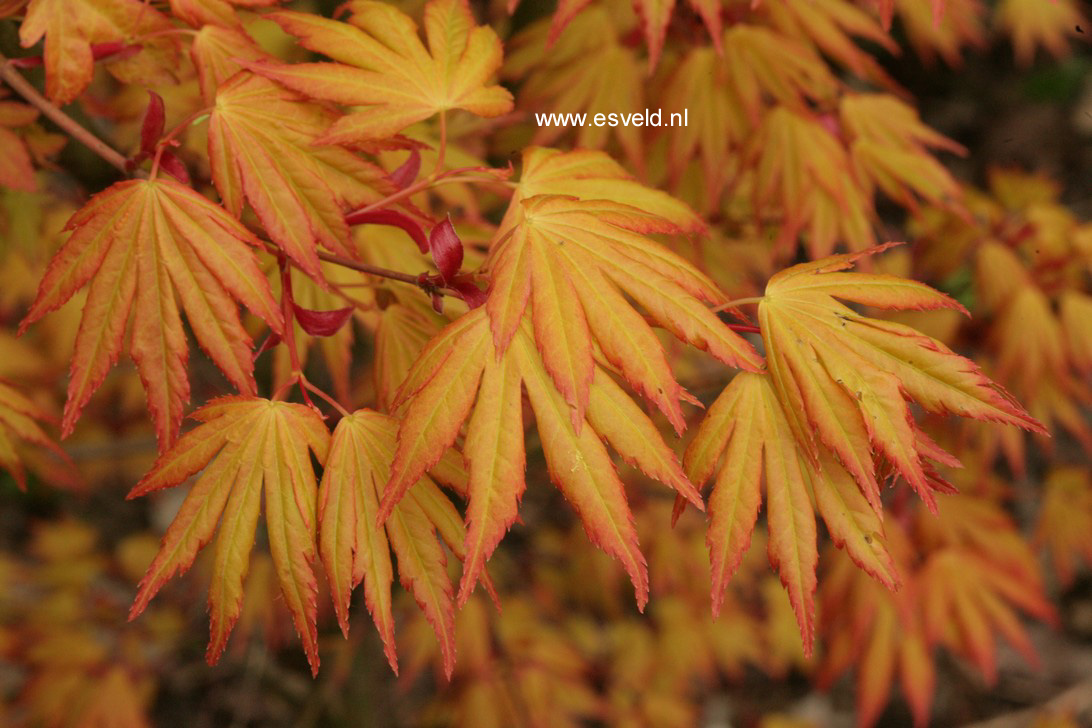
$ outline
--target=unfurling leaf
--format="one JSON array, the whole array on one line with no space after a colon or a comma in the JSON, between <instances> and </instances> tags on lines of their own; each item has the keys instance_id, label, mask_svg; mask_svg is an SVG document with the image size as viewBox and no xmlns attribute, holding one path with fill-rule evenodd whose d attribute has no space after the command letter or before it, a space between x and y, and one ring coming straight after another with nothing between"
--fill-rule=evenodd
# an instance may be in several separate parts
<instances>
[{"instance_id":1,"label":"unfurling leaf","mask_svg":"<svg viewBox=\"0 0 1092 728\"><path fill-rule=\"evenodd\" d=\"M156 145L163 134L165 122L165 113L164 102L161 96L153 91L149 91L149 102L141 128L140 143L140 153L143 158L149 158L154 154Z\"/></svg>"},{"instance_id":2,"label":"unfurling leaf","mask_svg":"<svg viewBox=\"0 0 1092 728\"><path fill-rule=\"evenodd\" d=\"M279 334L283 329L283 319L251 247L260 245L256 238L225 211L191 189L169 179L124 181L94 196L65 226L73 232L53 259L39 287L38 296L20 326L21 331L47 313L61 306L89 281L90 286L75 344L61 435L70 435L85 405L116 362L124 341L127 321L133 313L129 350L144 384L161 451L173 446L190 393L186 367L188 348L179 313L178 299L198 342L241 394L255 393L250 338L240 321L236 301L241 302Z\"/></svg>"},{"instance_id":3,"label":"unfurling leaf","mask_svg":"<svg viewBox=\"0 0 1092 728\"><path fill-rule=\"evenodd\" d=\"M429 239L425 234L419 222L405 213L395 210L385 209L371 210L353 211L345 216L346 223L350 225L373 224L397 227L407 233L416 244L421 253L429 252Z\"/></svg>"},{"instance_id":4,"label":"unfurling leaf","mask_svg":"<svg viewBox=\"0 0 1092 728\"><path fill-rule=\"evenodd\" d=\"M313 409L301 405L240 396L217 399L190 415L201 423L160 456L152 470L130 492L129 499L176 485L201 472L165 535L160 550L142 580L129 617L137 618L168 579L189 569L198 551L209 541L220 523L209 598L211 636L206 657L211 665L219 659L241 610L244 580L254 540L260 505L264 497L268 540L282 594L304 646L313 673L317 673L319 662L317 639L317 583L313 572L316 536L316 484L309 451L322 463L326 459L331 434Z\"/></svg>"},{"instance_id":5,"label":"unfurling leaf","mask_svg":"<svg viewBox=\"0 0 1092 728\"><path fill-rule=\"evenodd\" d=\"M303 330L310 335L324 337L333 336L350 318L354 309L350 307L345 307L340 309L319 311L301 307L293 303L293 314Z\"/></svg>"},{"instance_id":6,"label":"unfurling leaf","mask_svg":"<svg viewBox=\"0 0 1092 728\"><path fill-rule=\"evenodd\" d=\"M398 189L403 189L409 186L418 176L420 170L421 158L419 150L413 149L407 159L397 168L388 175L390 180Z\"/></svg>"},{"instance_id":7,"label":"unfurling leaf","mask_svg":"<svg viewBox=\"0 0 1092 728\"><path fill-rule=\"evenodd\" d=\"M440 223L433 227L429 235L429 250L442 278L445 283L452 281L461 268L463 257L463 245L448 217Z\"/></svg>"}]
</instances>

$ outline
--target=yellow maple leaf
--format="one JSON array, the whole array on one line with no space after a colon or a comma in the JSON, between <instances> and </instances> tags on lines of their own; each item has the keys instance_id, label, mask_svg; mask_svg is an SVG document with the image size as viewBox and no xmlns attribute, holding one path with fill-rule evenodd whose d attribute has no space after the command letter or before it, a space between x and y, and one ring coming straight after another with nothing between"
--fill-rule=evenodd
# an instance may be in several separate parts
<instances>
[{"instance_id":1,"label":"yellow maple leaf","mask_svg":"<svg viewBox=\"0 0 1092 728\"><path fill-rule=\"evenodd\" d=\"M887 248L883 245L863 253L840 255L791 267L772 276L757 310L770 372L797 439L812 453L819 444L833 452L856 480L872 504L878 504L879 493L872 450L882 454L932 508L934 488L943 487L923 463L923 456L937 461L938 449L916 428L908 405L911 400L929 411L1005 423L1036 432L1045 432L1041 424L1028 415L1003 389L985 377L974 363L956 354L942 344L906 326L863 316L835 299L881 308L921 310L945 308L963 310L953 299L919 282L888 275L843 272L863 256Z\"/></svg>"},{"instance_id":2,"label":"yellow maple leaf","mask_svg":"<svg viewBox=\"0 0 1092 728\"><path fill-rule=\"evenodd\" d=\"M712 405L683 459L688 476L696 483L704 483L716 471L716 481L709 499L710 522L707 539L712 565L712 605L714 616L719 612L729 582L747 551L761 504L760 481L765 480L770 563L777 568L788 591L802 635L805 653L810 654L813 642L815 571L818 559L816 526L812 502L821 514L836 545L845 548L856 563L889 587L895 588L900 580L884 544L881 520L847 472L826 452L815 463L798 445L769 375L742 373L737 375Z\"/></svg>"},{"instance_id":3,"label":"yellow maple leaf","mask_svg":"<svg viewBox=\"0 0 1092 728\"><path fill-rule=\"evenodd\" d=\"M353 0L346 5L350 13L348 23L328 20L309 14L284 11L267 15L287 32L298 37L302 46L333 58L337 63L309 63L292 65L248 64L253 70L311 97L364 108L339 118L318 141L328 143L359 143L389 138L409 126L446 110L459 109L490 118L509 112L513 98L503 87L487 84L502 62L501 42L491 27L475 25L467 0L432 0L425 8L424 25L428 48L421 42L414 21L393 5L369 0Z\"/></svg>"},{"instance_id":4,"label":"yellow maple leaf","mask_svg":"<svg viewBox=\"0 0 1092 728\"><path fill-rule=\"evenodd\" d=\"M209 599L211 636L206 656L211 665L218 661L240 612L245 578L264 491L266 530L282 593L301 639L314 675L319 665L317 638L317 583L312 569L316 554L316 483L308 450L324 463L329 447L330 434L318 414L306 406L238 396L217 399L190 415L202 424L182 437L174 447L160 456L152 470L131 490L129 499L177 485L201 471L164 537L161 548L143 578L130 612L130 620L141 614L161 587L173 576L189 569L197 554L220 524Z\"/></svg>"},{"instance_id":5,"label":"yellow maple leaf","mask_svg":"<svg viewBox=\"0 0 1092 728\"><path fill-rule=\"evenodd\" d=\"M1012 37L1015 56L1019 63L1026 65L1033 60L1036 49L1041 46L1058 58L1069 53L1069 37L1079 32L1082 24L1087 25L1077 3L1072 0L1001 0L997 12L997 21Z\"/></svg>"}]
</instances>

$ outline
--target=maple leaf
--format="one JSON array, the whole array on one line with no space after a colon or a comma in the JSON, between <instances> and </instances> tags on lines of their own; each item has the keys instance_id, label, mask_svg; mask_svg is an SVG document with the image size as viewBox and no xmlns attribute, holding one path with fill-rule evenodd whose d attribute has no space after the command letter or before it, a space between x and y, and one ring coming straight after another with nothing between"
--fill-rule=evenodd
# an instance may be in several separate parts
<instances>
[{"instance_id":1,"label":"maple leaf","mask_svg":"<svg viewBox=\"0 0 1092 728\"><path fill-rule=\"evenodd\" d=\"M898 46L872 16L851 4L837 0L787 0L783 2L772 2L767 6L773 25L789 35L812 44L862 78L889 84L893 83L873 56L860 47L854 38L859 38L878 45L890 53L898 54Z\"/></svg>"},{"instance_id":2,"label":"maple leaf","mask_svg":"<svg viewBox=\"0 0 1092 728\"><path fill-rule=\"evenodd\" d=\"M966 45L982 48L987 45L987 33L984 22L987 8L980 0L950 0L946 2L943 14L938 17L926 3L909 0L898 0L897 9L901 23L905 31L909 42L919 56L930 64L938 54L950 66L957 68L962 65L961 49Z\"/></svg>"},{"instance_id":3,"label":"maple leaf","mask_svg":"<svg viewBox=\"0 0 1092 728\"><path fill-rule=\"evenodd\" d=\"M879 187L887 194L911 210L917 209L912 192L938 205L957 203L962 196L961 188L948 171L928 152L929 148L943 149L962 156L967 154L965 148L925 126L912 108L893 96L882 94L850 94L842 98L839 111L842 124L849 139L854 164L864 180Z\"/></svg>"},{"instance_id":4,"label":"maple leaf","mask_svg":"<svg viewBox=\"0 0 1092 728\"><path fill-rule=\"evenodd\" d=\"M1038 664L1034 647L1016 616L1017 609L1044 622L1055 624L1056 615L1046 596L1039 563L1010 516L1000 505L984 498L961 494L947 499L934 518L920 514L915 525L919 549L926 554L920 572L923 618L929 638L970 659L990 683L996 679L995 640L999 633L1033 665Z\"/></svg>"},{"instance_id":5,"label":"maple leaf","mask_svg":"<svg viewBox=\"0 0 1092 728\"><path fill-rule=\"evenodd\" d=\"M270 81L243 71L218 88L209 124L209 157L214 181L226 208L239 218L246 198L271 238L306 272L325 286L317 257L316 242L344 256L354 257L349 246L349 228L343 214L349 209L375 202L392 189L382 169L341 147L314 147L315 139L338 114L322 106L294 99L293 94Z\"/></svg>"},{"instance_id":6,"label":"maple leaf","mask_svg":"<svg viewBox=\"0 0 1092 728\"><path fill-rule=\"evenodd\" d=\"M1036 0L1002 0L997 9L997 23L1011 35L1016 59L1021 65L1028 65L1033 60L1037 47L1041 46L1057 57L1063 57L1069 53L1068 37L1080 32L1082 24L1087 25L1077 3L1072 0L1054 0L1050 2L1040 2Z\"/></svg>"},{"instance_id":7,"label":"maple leaf","mask_svg":"<svg viewBox=\"0 0 1092 728\"><path fill-rule=\"evenodd\" d=\"M922 579L923 608L926 630L932 640L938 640L954 651L967 657L979 668L988 683L992 684L996 679L995 638L1000 633L1033 667L1039 664L1033 645L1016 616L1016 608L1048 622L1052 619L1053 609L1039 589L1029 590L1028 585L1004 567L979 554L952 547L933 554L923 568Z\"/></svg>"},{"instance_id":8,"label":"maple leaf","mask_svg":"<svg viewBox=\"0 0 1092 728\"><path fill-rule=\"evenodd\" d=\"M1067 291L1062 294L1060 302L1060 317L1067 355L1071 363L1079 372L1092 372L1092 297L1076 291Z\"/></svg>"},{"instance_id":9,"label":"maple leaf","mask_svg":"<svg viewBox=\"0 0 1092 728\"><path fill-rule=\"evenodd\" d=\"M40 284L37 297L20 326L20 333L47 313L61 306L80 288L91 282L76 339L61 434L70 435L82 410L119 356L130 311L133 318L129 348L145 388L161 451L173 446L190 393L186 367L188 348L179 313L179 299L198 342L240 392L251 395L255 390L250 337L240 323L236 300L266 321L275 332L282 332L283 320L250 246L260 245L253 235L219 207L189 188L169 179L122 181L96 195L66 223L72 233L52 260Z\"/></svg>"},{"instance_id":10,"label":"maple leaf","mask_svg":"<svg viewBox=\"0 0 1092 728\"><path fill-rule=\"evenodd\" d=\"M578 421L541 362L527 324L514 332L503 354L495 348L487 314L479 307L448 325L425 347L406 379L393 407L402 415L396 450L377 519L382 523L422 474L436 464L456 439L465 420L469 419L463 451L469 473L465 564L459 594L460 605L467 600L489 556L514 521L525 485L521 388L526 388L551 477L580 517L591 540L622 563L634 585L640 608L647 602L647 569L621 483L601 438L607 441L624 459L674 489L701 510L701 500L651 420L600 365L593 363L586 406Z\"/></svg>"},{"instance_id":11,"label":"maple leaf","mask_svg":"<svg viewBox=\"0 0 1092 728\"><path fill-rule=\"evenodd\" d=\"M147 49L171 57L174 50L173 41L161 37L144 40L138 38L172 30L173 26L166 16L138 0L31 0L26 10L26 16L19 28L20 43L26 49L45 37L46 94L55 103L66 104L79 96L91 82L94 68L92 45L125 41L139 43ZM144 59L130 59L113 65L111 70L116 73L123 72L126 64L131 68Z\"/></svg>"},{"instance_id":12,"label":"maple leaf","mask_svg":"<svg viewBox=\"0 0 1092 728\"><path fill-rule=\"evenodd\" d=\"M172 15L200 30L204 26L211 25L229 28L236 28L241 24L233 6L248 8L259 8L273 6L282 0L169 0Z\"/></svg>"},{"instance_id":13,"label":"maple leaf","mask_svg":"<svg viewBox=\"0 0 1092 728\"><path fill-rule=\"evenodd\" d=\"M376 382L377 400L381 408L389 411L399 388L417 357L430 340L438 333L440 327L434 316L429 315L419 307L398 303L385 307L375 333L375 355L374 374Z\"/></svg>"},{"instance_id":14,"label":"maple leaf","mask_svg":"<svg viewBox=\"0 0 1092 728\"><path fill-rule=\"evenodd\" d=\"M778 569L788 591L804 641L805 654L810 655L814 636L814 596L818 555L812 501L821 514L836 545L845 549L855 563L892 589L898 585L899 577L884 544L882 522L846 471L826 452L814 463L799 446L768 375L745 373L738 374L712 405L684 456L685 471L694 483L704 483L716 470L716 481L709 500L710 523L707 538L712 564L712 608L714 616L719 613L730 578L736 572L748 547L761 504L760 481L764 474L769 533L768 550L771 564Z\"/></svg>"},{"instance_id":15,"label":"maple leaf","mask_svg":"<svg viewBox=\"0 0 1092 728\"><path fill-rule=\"evenodd\" d=\"M495 32L489 26L476 26L467 0L432 0L425 6L424 25L428 48L422 43L414 20L392 5L368 0L352 0L345 5L350 11L348 23L319 18L311 14L283 11L267 14L306 48L333 58L337 63L308 63L291 65L247 64L251 69L311 97L364 108L339 118L318 141L322 143L361 143L391 137L411 125L448 110L461 109L483 117L495 117L511 111L512 97L505 88L487 83L502 63L502 46Z\"/></svg>"},{"instance_id":16,"label":"maple leaf","mask_svg":"<svg viewBox=\"0 0 1092 728\"><path fill-rule=\"evenodd\" d=\"M632 0L632 7L639 19L649 52L648 73L652 72L658 64L667 31L674 12L676 0ZM567 37L572 23L578 23L600 10L600 6L591 4L591 0L560 0L549 24L547 48L551 48L559 38ZM700 16L718 52L721 48L720 39L723 25L720 0L688 0L689 7ZM509 0L507 9L510 14L514 13L521 0ZM609 7L611 14L621 14L622 7Z\"/></svg>"},{"instance_id":17,"label":"maple leaf","mask_svg":"<svg viewBox=\"0 0 1092 728\"><path fill-rule=\"evenodd\" d=\"M23 140L13 129L31 124L38 116L38 111L28 105L11 101L0 100L0 157L6 160L0 171L0 186L30 192L36 191L35 172L30 151Z\"/></svg>"},{"instance_id":18,"label":"maple leaf","mask_svg":"<svg viewBox=\"0 0 1092 728\"><path fill-rule=\"evenodd\" d=\"M802 110L807 107L806 100L829 101L838 93L838 82L826 64L807 44L781 34L773 29L742 23L733 26L725 31L723 43L725 64L729 71L729 86L732 96L748 115L753 124L757 124L769 98L776 100L781 107Z\"/></svg>"},{"instance_id":19,"label":"maple leaf","mask_svg":"<svg viewBox=\"0 0 1092 728\"><path fill-rule=\"evenodd\" d=\"M703 228L692 212L663 193L645 189L636 197L626 197L638 185L604 155L592 153L559 154L550 150L532 149L525 154L523 179L502 223L486 264L493 273L486 305L497 351L503 352L528 308L542 362L572 410L573 423L582 421L594 368L592 345L597 344L608 361L622 372L628 383L662 410L679 433L686 426L678 400L686 396L668 366L663 347L646 321L623 296L623 292L639 304L651 318L681 340L706 351L728 365L758 370L762 360L748 343L731 330L706 305L725 302L722 293L695 266L644 234L695 232ZM568 195L554 193L572 179Z\"/></svg>"},{"instance_id":20,"label":"maple leaf","mask_svg":"<svg viewBox=\"0 0 1092 728\"><path fill-rule=\"evenodd\" d=\"M243 68L240 61L261 61L273 58L262 49L242 27L226 27L215 24L204 24L196 33L190 48L190 56L196 70L203 100L210 105L214 103L220 87Z\"/></svg>"},{"instance_id":21,"label":"maple leaf","mask_svg":"<svg viewBox=\"0 0 1092 728\"><path fill-rule=\"evenodd\" d=\"M159 457L154 467L128 494L129 499L177 485L203 469L163 538L159 552L147 570L130 611L130 621L140 615L161 587L175 574L184 573L220 524L209 597L210 635L207 657L210 664L216 664L242 608L243 586L263 495L269 546L285 603L292 615L314 675L319 667L316 620L318 587L313 571L316 547L316 484L308 450L321 462L325 462L331 436L319 415L306 406L245 396L230 396L214 400L190 415L201 423Z\"/></svg>"},{"instance_id":22,"label":"maple leaf","mask_svg":"<svg viewBox=\"0 0 1092 728\"><path fill-rule=\"evenodd\" d=\"M1068 381L1066 349L1059 320L1053 313L1051 301L1036 285L1029 284L1018 285L997 316L991 334L997 348L996 376L1001 380L1012 383L1016 391L1031 400L1033 407L1040 388Z\"/></svg>"},{"instance_id":23,"label":"maple leaf","mask_svg":"<svg viewBox=\"0 0 1092 728\"><path fill-rule=\"evenodd\" d=\"M1063 586L1071 586L1076 574L1078 558L1092 566L1092 482L1086 469L1078 467L1063 467L1052 470L1046 477L1041 509L1037 520L1034 539L1036 544L1043 546L1051 559L1054 570Z\"/></svg>"},{"instance_id":24,"label":"maple leaf","mask_svg":"<svg viewBox=\"0 0 1092 728\"><path fill-rule=\"evenodd\" d=\"M454 594L447 574L445 552L436 538L436 531L458 558L465 558L465 530L458 513L429 476L424 475L392 510L383 528L374 527L395 451L398 421L382 413L360 410L340 420L334 431L319 494L319 550L333 594L335 610L344 634L349 632L349 598L353 587L363 582L367 606L384 644L384 651L393 670L398 673L391 591L393 572L390 556L392 549L397 558L401 581L414 595L438 637L446 673L450 676L455 660ZM434 477L465 488L465 475L459 455L449 450L435 468Z\"/></svg>"},{"instance_id":25,"label":"maple leaf","mask_svg":"<svg viewBox=\"0 0 1092 728\"><path fill-rule=\"evenodd\" d=\"M691 160L697 158L700 162L705 188L704 210L711 211L716 208L732 171L729 151L734 144L745 138L750 125L741 108L730 101L728 72L721 57L711 48L696 47L690 50L675 69L663 97L664 112L685 114L689 124L672 131L668 141L670 151L668 165L671 189L677 188Z\"/></svg>"},{"instance_id":26,"label":"maple leaf","mask_svg":"<svg viewBox=\"0 0 1092 728\"><path fill-rule=\"evenodd\" d=\"M507 46L503 78L520 80L518 102L521 110L555 113L594 113L606 110L644 109L644 80L634 50L623 43L623 32L606 7L593 6L579 15L555 43L552 26L541 20L515 37ZM544 125L536 127L532 142L538 145L550 145L571 131L577 148L604 149L611 138L615 138L638 170L644 167L644 152L640 128L629 124L612 127L586 124L573 129L560 125ZM700 119L695 109L694 120Z\"/></svg>"},{"instance_id":27,"label":"maple leaf","mask_svg":"<svg viewBox=\"0 0 1092 728\"><path fill-rule=\"evenodd\" d=\"M634 0L634 8L641 22L649 55L648 64L648 70L650 74L656 67L659 61L667 31L674 10L675 0Z\"/></svg>"},{"instance_id":28,"label":"maple leaf","mask_svg":"<svg viewBox=\"0 0 1092 728\"><path fill-rule=\"evenodd\" d=\"M818 678L819 686L831 686L844 671L855 670L857 675L857 725L865 727L875 724L889 698L896 678L918 726L927 725L936 681L936 668L933 661L933 647L926 634L921 612L922 596L914 565L913 547L901 525L896 520L887 531L889 550L903 579L899 590L893 591L867 576L846 553L824 554L825 569L820 589L821 631L824 637L824 650Z\"/></svg>"},{"instance_id":29,"label":"maple leaf","mask_svg":"<svg viewBox=\"0 0 1092 728\"><path fill-rule=\"evenodd\" d=\"M792 250L798 235L804 231L808 250L813 258L830 255L838 241L845 241L851 249L863 249L876 243L870 223L874 216L869 193L864 190L847 150L823 120L807 112L796 112L779 105L769 112L753 137L748 154L754 166L753 204L756 210L765 211L772 208L784 215L778 242L783 249Z\"/></svg>"},{"instance_id":30,"label":"maple leaf","mask_svg":"<svg viewBox=\"0 0 1092 728\"><path fill-rule=\"evenodd\" d=\"M843 272L862 257L890 248L891 243L860 253L839 255L791 267L772 276L757 310L770 373L796 438L814 458L819 446L829 449L853 476L870 502L878 506L879 489L872 452L882 454L931 508L935 508L932 490L943 487L921 458L943 461L944 455L915 427L908 404L911 399L927 411L1004 423L1042 434L1045 430L999 386L987 379L975 364L908 326L863 316L835 299L879 308L924 310L945 308L963 310L957 302L921 283L888 275Z\"/></svg>"},{"instance_id":31,"label":"maple leaf","mask_svg":"<svg viewBox=\"0 0 1092 728\"><path fill-rule=\"evenodd\" d=\"M50 419L49 413L29 399L13 386L0 379L0 466L12 474L20 488L26 490L26 475L16 447L21 441L49 449L67 462L67 456L41 428L37 422Z\"/></svg>"}]
</instances>

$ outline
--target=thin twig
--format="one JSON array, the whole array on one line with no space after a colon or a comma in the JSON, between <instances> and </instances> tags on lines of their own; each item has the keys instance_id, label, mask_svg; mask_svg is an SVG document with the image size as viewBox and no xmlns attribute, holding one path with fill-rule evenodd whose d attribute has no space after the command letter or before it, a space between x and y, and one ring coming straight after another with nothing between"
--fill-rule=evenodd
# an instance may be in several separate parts
<instances>
[{"instance_id":1,"label":"thin twig","mask_svg":"<svg viewBox=\"0 0 1092 728\"><path fill-rule=\"evenodd\" d=\"M9 59L0 54L0 78L25 100L32 105L69 135L81 143L108 163L125 174L130 174L126 167L127 158L100 139L44 96L13 67Z\"/></svg>"},{"instance_id":2,"label":"thin twig","mask_svg":"<svg viewBox=\"0 0 1092 728\"><path fill-rule=\"evenodd\" d=\"M1086 721L1092 717L1092 678L1078 683L1042 704L1014 712L998 716L988 720L973 724L968 728L1016 728L1033 724L1037 718L1048 716L1067 716L1073 719L1075 725L1087 725Z\"/></svg>"},{"instance_id":3,"label":"thin twig","mask_svg":"<svg viewBox=\"0 0 1092 728\"><path fill-rule=\"evenodd\" d=\"M325 251L320 250L316 253L321 260L364 273L409 284L422 289L427 293L438 293L444 295L459 295L457 291L450 288L423 283L420 276L384 268L353 260Z\"/></svg>"},{"instance_id":4,"label":"thin twig","mask_svg":"<svg viewBox=\"0 0 1092 728\"><path fill-rule=\"evenodd\" d=\"M325 401L338 411L341 416L346 417L350 417L351 415L348 410L327 393L301 375L300 381L304 390L309 391L313 393Z\"/></svg>"}]
</instances>

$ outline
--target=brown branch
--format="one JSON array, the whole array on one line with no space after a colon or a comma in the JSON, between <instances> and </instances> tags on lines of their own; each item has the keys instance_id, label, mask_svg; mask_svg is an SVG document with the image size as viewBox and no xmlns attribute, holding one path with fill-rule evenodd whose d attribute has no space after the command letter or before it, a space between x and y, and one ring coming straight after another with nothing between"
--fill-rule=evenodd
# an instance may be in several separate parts
<instances>
[{"instance_id":1,"label":"brown branch","mask_svg":"<svg viewBox=\"0 0 1092 728\"><path fill-rule=\"evenodd\" d=\"M127 159L67 114L44 96L13 67L10 60L0 54L0 78L25 100L32 105L70 136L81 143L111 165L126 174L131 174L126 165Z\"/></svg>"},{"instance_id":2,"label":"brown branch","mask_svg":"<svg viewBox=\"0 0 1092 728\"><path fill-rule=\"evenodd\" d=\"M1092 679L1088 679L1074 685L1045 703L973 724L968 728L1018 728L1033 724L1036 718L1051 715L1072 717L1077 725L1087 725L1086 721L1092 718Z\"/></svg>"},{"instance_id":3,"label":"brown branch","mask_svg":"<svg viewBox=\"0 0 1092 728\"><path fill-rule=\"evenodd\" d=\"M321 260L364 273L409 284L422 289L427 293L437 293L443 295L459 295L456 290L441 286L435 286L422 279L421 276L371 265L350 259L324 251L320 250L316 253Z\"/></svg>"}]
</instances>

